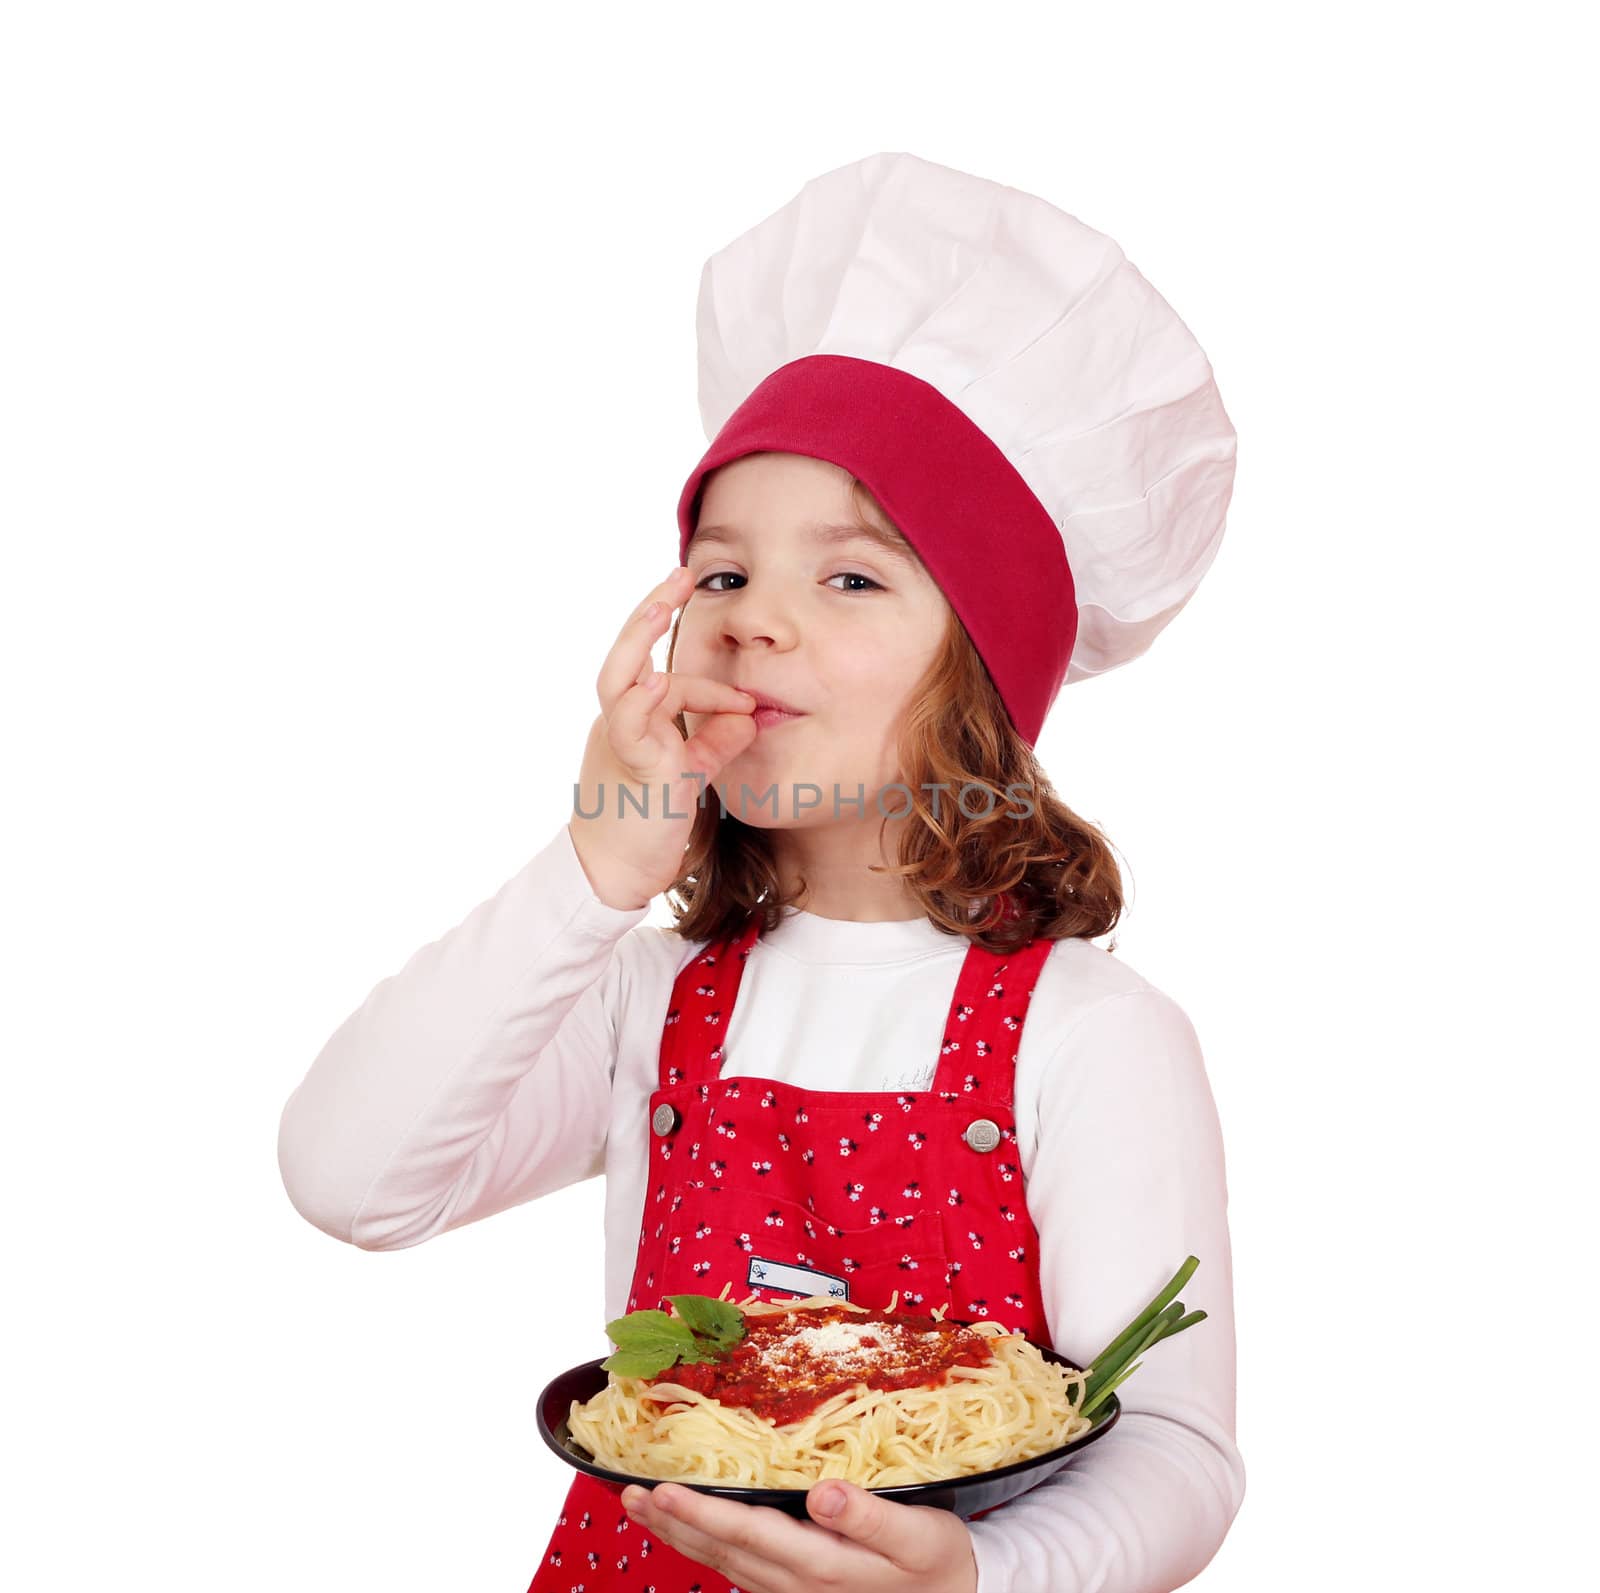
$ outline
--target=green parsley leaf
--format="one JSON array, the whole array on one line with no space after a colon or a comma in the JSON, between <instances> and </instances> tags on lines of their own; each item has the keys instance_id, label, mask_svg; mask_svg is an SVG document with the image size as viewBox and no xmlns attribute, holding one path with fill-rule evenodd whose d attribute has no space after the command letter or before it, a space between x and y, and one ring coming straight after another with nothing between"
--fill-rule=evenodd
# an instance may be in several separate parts
<instances>
[{"instance_id":1,"label":"green parsley leaf","mask_svg":"<svg viewBox=\"0 0 1600 1593\"><path fill-rule=\"evenodd\" d=\"M728 1302L701 1295L676 1295L667 1297L678 1314L674 1316L657 1309L636 1310L607 1324L607 1334L618 1347L601 1365L618 1377L656 1378L674 1364L714 1364L728 1359L733 1345L746 1334L743 1312Z\"/></svg>"},{"instance_id":2,"label":"green parsley leaf","mask_svg":"<svg viewBox=\"0 0 1600 1593\"><path fill-rule=\"evenodd\" d=\"M647 1350L619 1350L602 1363L604 1368L618 1377L628 1377L649 1380L655 1379L672 1364L676 1357L668 1358L669 1351L657 1354Z\"/></svg>"},{"instance_id":3,"label":"green parsley leaf","mask_svg":"<svg viewBox=\"0 0 1600 1593\"><path fill-rule=\"evenodd\" d=\"M693 1334L686 1324L659 1310L643 1310L633 1312L608 1324L606 1332L621 1350L654 1357L666 1356L661 1364L670 1365L682 1352L694 1350L695 1345Z\"/></svg>"},{"instance_id":4,"label":"green parsley leaf","mask_svg":"<svg viewBox=\"0 0 1600 1593\"><path fill-rule=\"evenodd\" d=\"M746 1328L744 1316L738 1307L730 1302L698 1294L681 1294L667 1297L677 1314L690 1328L697 1337L708 1338L721 1348L730 1348L745 1336Z\"/></svg>"}]
</instances>

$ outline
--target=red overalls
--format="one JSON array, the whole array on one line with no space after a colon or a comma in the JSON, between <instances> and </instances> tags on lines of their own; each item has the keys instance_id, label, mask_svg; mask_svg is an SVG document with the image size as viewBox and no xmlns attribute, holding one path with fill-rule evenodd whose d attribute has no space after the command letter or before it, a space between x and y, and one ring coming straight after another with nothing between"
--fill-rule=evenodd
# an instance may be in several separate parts
<instances>
[{"instance_id":1,"label":"red overalls","mask_svg":"<svg viewBox=\"0 0 1600 1593\"><path fill-rule=\"evenodd\" d=\"M770 1300L828 1294L873 1308L884 1308L898 1289L898 1308L928 1311L947 1302L953 1320L991 1317L1047 1346L1051 1343L1039 1288L1036 1235L1025 1202L1012 1110L1014 1068L1030 996L1053 941L1036 940L1007 957L970 945L956 985L932 1090L924 1093L813 1091L754 1075L722 1076L723 1047L746 961L761 929L756 915L740 935L708 944L678 974L665 1018L658 1087L651 1097L652 1154L629 1309L667 1307L664 1295L684 1292ZM635 1527L621 1506L620 1489L578 1472L529 1592L730 1593L727 1579Z\"/></svg>"}]
</instances>

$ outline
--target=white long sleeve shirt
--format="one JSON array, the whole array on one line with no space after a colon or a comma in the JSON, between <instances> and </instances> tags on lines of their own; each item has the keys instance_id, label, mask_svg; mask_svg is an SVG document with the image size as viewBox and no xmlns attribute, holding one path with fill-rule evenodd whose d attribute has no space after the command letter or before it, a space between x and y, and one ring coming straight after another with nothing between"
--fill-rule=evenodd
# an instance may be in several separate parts
<instances>
[{"instance_id":1,"label":"white long sleeve shirt","mask_svg":"<svg viewBox=\"0 0 1600 1593\"><path fill-rule=\"evenodd\" d=\"M1054 944L1033 992L1017 1060L1014 1108L1027 1205L1038 1235L1041 1285L1052 1342L1068 1357L1093 1355L1155 1295L1187 1254L1201 1259L1181 1298L1208 1319L1153 1349L1119 1392L1124 1412L1116 1427L1052 1477L992 1516L971 1523L981 1593L1167 1593L1193 1578L1212 1558L1242 1502L1245 1472L1235 1441L1235 1343L1224 1157L1219 1124L1196 1035L1180 1006L1110 953L1082 939ZM406 1247L605 1172L605 1321L625 1314L646 1194L649 1095L656 1085L662 1027L676 974L700 946L597 899L565 826L500 891L378 985L329 1039L281 1114L278 1161L290 1200L311 1224L368 1251ZM799 911L760 937L746 966L726 1041L726 1075L749 1073L822 1090L913 1091L930 1086L966 943L923 920L844 922Z\"/></svg>"}]
</instances>

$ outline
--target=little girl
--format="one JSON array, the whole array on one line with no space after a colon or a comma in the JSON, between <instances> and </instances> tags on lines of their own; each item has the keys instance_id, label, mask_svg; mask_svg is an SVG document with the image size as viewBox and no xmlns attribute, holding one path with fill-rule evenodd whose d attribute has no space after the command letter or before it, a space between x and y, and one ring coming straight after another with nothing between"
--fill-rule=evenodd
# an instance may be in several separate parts
<instances>
[{"instance_id":1,"label":"little girl","mask_svg":"<svg viewBox=\"0 0 1600 1593\"><path fill-rule=\"evenodd\" d=\"M1029 1493L969 1521L828 1480L809 1490L807 1522L667 1483L622 1494L577 1473L528 1592L792 1593L819 1585L865 1593L1165 1593L1207 1565L1240 1507L1245 1476L1234 1436L1234 1339L1223 1147L1198 1042L1178 1005L1095 942L1119 921L1121 882L1106 839L1055 795L1032 751L1060 686L1135 658L1188 599L1213 557L1231 492L1235 437L1195 340L1111 241L1037 198L903 154L881 154L825 175L706 263L700 305L701 404L712 442L679 495L679 566L637 606L606 657L570 820L500 892L378 986L330 1040L283 1111L279 1158L293 1204L319 1228L366 1249L401 1249L604 1171L606 1183L606 1321L682 1292L778 1300L817 1294L998 1321L1075 1359L1107 1342L1191 1253L1202 1262L1183 1299L1208 1321L1156 1348L1122 1389L1119 1425ZM651 648L671 625L666 674L652 673ZM665 893L675 927L643 922Z\"/></svg>"}]
</instances>

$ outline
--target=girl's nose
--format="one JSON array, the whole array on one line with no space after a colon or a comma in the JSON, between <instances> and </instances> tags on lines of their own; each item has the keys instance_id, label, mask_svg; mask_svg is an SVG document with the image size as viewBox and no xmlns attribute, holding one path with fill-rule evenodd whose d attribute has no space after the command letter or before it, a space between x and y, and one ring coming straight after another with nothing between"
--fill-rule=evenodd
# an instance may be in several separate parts
<instances>
[{"instance_id":1,"label":"girl's nose","mask_svg":"<svg viewBox=\"0 0 1600 1593\"><path fill-rule=\"evenodd\" d=\"M792 645L795 639L795 626L786 615L782 604L767 591L757 592L747 588L731 594L719 607L719 618L724 638L730 645L784 647Z\"/></svg>"}]
</instances>

